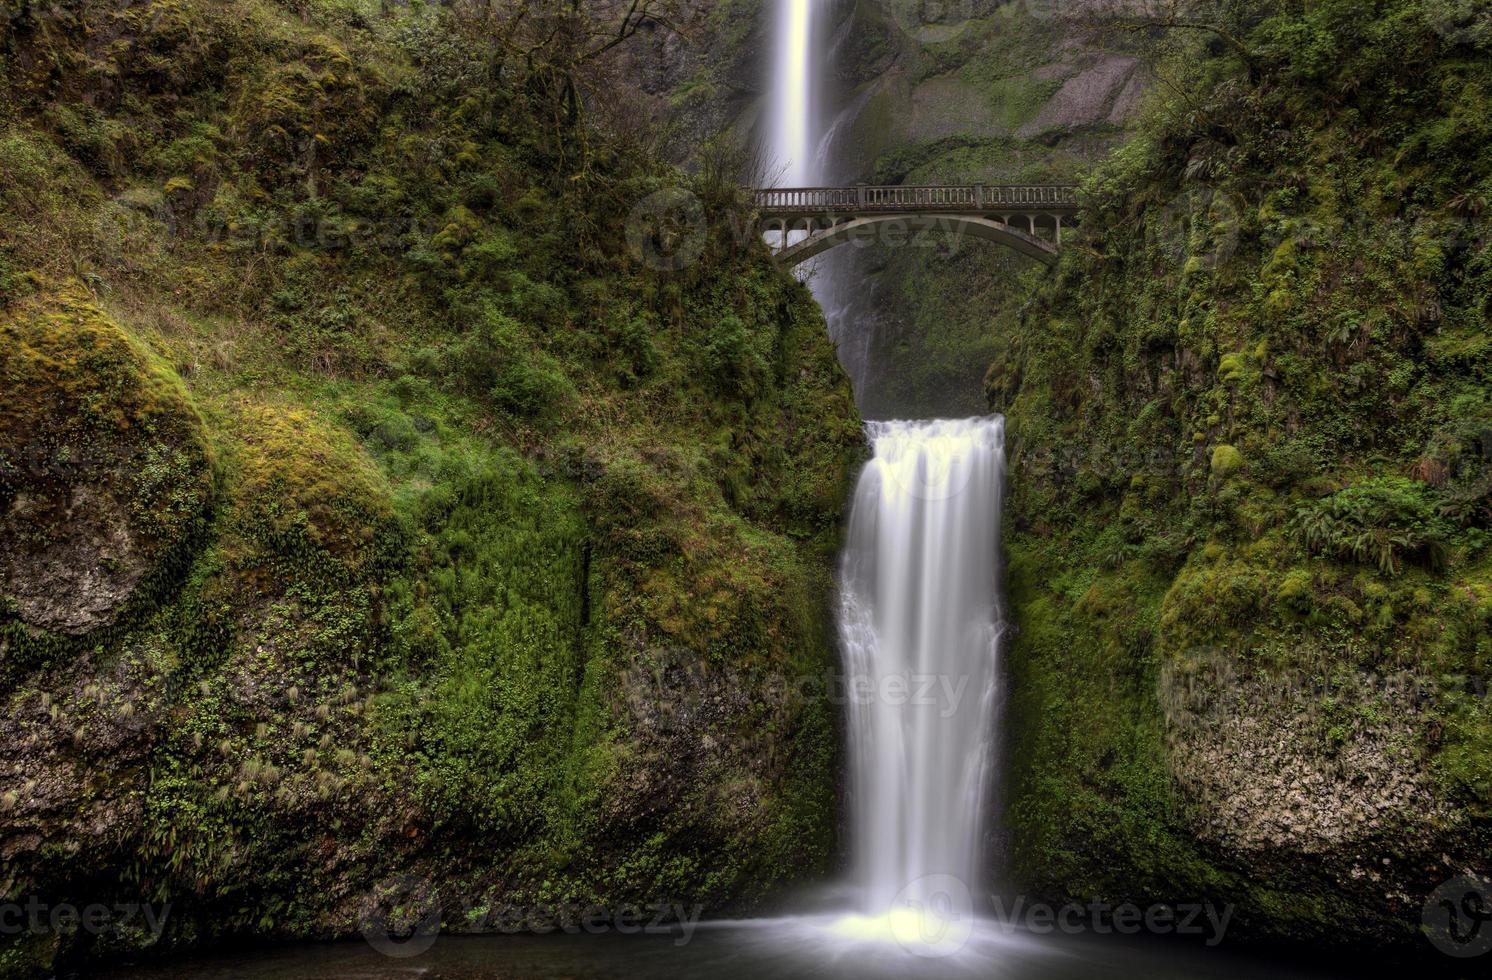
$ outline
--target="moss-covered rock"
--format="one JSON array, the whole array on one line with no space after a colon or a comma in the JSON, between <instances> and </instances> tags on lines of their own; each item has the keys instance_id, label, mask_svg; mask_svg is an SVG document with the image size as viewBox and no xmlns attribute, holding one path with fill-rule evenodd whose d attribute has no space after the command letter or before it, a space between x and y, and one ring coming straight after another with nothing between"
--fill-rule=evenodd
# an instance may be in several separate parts
<instances>
[{"instance_id":1,"label":"moss-covered rock","mask_svg":"<svg viewBox=\"0 0 1492 980\"><path fill-rule=\"evenodd\" d=\"M8 393L0 410L0 584L5 616L35 630L77 636L112 625L143 587L182 567L187 550L200 532L212 492L211 462L203 424L180 380L163 362L100 310L82 290L72 287L36 295L0 313L0 376Z\"/></svg>"},{"instance_id":2,"label":"moss-covered rock","mask_svg":"<svg viewBox=\"0 0 1492 980\"><path fill-rule=\"evenodd\" d=\"M1242 455L1236 447L1229 445L1219 445L1214 448L1211 458L1211 472L1214 477L1221 480L1225 479L1241 470L1244 465L1244 460Z\"/></svg>"},{"instance_id":3,"label":"moss-covered rock","mask_svg":"<svg viewBox=\"0 0 1492 980\"><path fill-rule=\"evenodd\" d=\"M1492 663L1478 588L1488 564L1488 452L1472 433L1486 427L1487 364L1452 354L1467 323L1487 325L1488 243L1462 197L1492 175L1485 119L1467 113L1459 95L1492 83L1485 58L1431 30L1414 1L1255 5L1233 9L1228 30L1249 53L1168 39L1157 56L1194 98L1155 93L1137 137L1087 180L1083 229L1016 329L998 337L990 390L1007 415L1013 467L1008 536L1013 617L1010 799L1014 871L1027 888L1057 897L1233 901L1237 932L1324 942L1414 942L1425 897L1446 878L1490 870L1486 680Z\"/></svg>"},{"instance_id":4,"label":"moss-covered rock","mask_svg":"<svg viewBox=\"0 0 1492 980\"><path fill-rule=\"evenodd\" d=\"M0 888L53 901L171 900L164 949L235 936L353 936L371 907L412 876L448 909L533 910L557 903L698 902L717 912L754 908L787 882L828 869L835 853L838 742L831 703L813 689L836 658L824 614L847 475L862 442L850 392L813 299L748 236L749 200L718 165L691 176L660 162L642 129L587 119L598 91L620 117L636 95L613 83L619 63L577 63L562 37L519 57L488 24L439 5L296 4L296 17L265 0L117 5L64 0L47 31L29 23L6 38L0 163L17 169L0 193L0 324L31 345L0 353L43 398L65 383L72 400L18 407L0 430L49 441L34 412L121 455L109 487L133 487L171 572L86 636L35 639L6 607L7 633L29 656L1 658L0 719L14 736L0 745ZM664 274L628 257L628 217L639 200L667 187L687 187L706 210L709 231L692 266ZM96 336L114 337L81 291L59 296L42 275L58 267L84 280L158 357L131 339L82 375L31 337L54 309ZM57 968L157 941L133 935L0 948L5 963L60 957ZM185 444L201 456L187 481L140 483L174 473L155 457ZM38 539L53 528L27 509L13 523ZM209 445L218 484L210 504L193 481L207 479Z\"/></svg>"},{"instance_id":5,"label":"moss-covered rock","mask_svg":"<svg viewBox=\"0 0 1492 980\"><path fill-rule=\"evenodd\" d=\"M258 562L317 564L330 561L346 577L376 574L376 563L399 551L398 529L391 492L383 475L350 434L328 426L305 408L261 402L246 402L233 406L228 467L228 530L243 542L243 554L229 553L229 558L246 565Z\"/></svg>"}]
</instances>

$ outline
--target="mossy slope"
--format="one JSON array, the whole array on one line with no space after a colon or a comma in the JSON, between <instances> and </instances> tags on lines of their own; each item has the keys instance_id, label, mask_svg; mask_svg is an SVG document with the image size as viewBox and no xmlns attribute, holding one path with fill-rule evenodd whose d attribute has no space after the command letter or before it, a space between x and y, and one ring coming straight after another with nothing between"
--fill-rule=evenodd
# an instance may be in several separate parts
<instances>
[{"instance_id":1,"label":"mossy slope","mask_svg":"<svg viewBox=\"0 0 1492 980\"><path fill-rule=\"evenodd\" d=\"M1431 888L1460 872L1487 872L1492 794L1488 699L1489 464L1488 294L1492 294L1483 202L1492 178L1486 114L1471 108L1492 80L1485 40L1437 30L1431 3L1382 0L1226 7L1224 29L1247 49L1162 37L1157 70L1171 83L1153 99L1138 136L1085 183L1084 230L1015 332L1004 335L987 383L992 406L1010 419L1012 487L1008 542L1013 615L1010 818L1016 878L1054 896L1234 901L1242 931L1325 941L1409 941Z\"/></svg>"},{"instance_id":2,"label":"mossy slope","mask_svg":"<svg viewBox=\"0 0 1492 980\"><path fill-rule=\"evenodd\" d=\"M712 909L751 907L781 883L827 867L834 851L836 737L830 707L811 684L834 661L824 613L847 468L859 450L858 420L816 307L755 242L734 237L746 204L718 161L691 178L655 161L651 132L601 65L579 64L561 37L529 62L459 11L386 8L374 3L155 2L125 6L82 0L47 7L9 4L0 67L0 310L7 381L19 370L37 399L74 382L67 366L109 349L78 399L4 414L0 447L36 454L48 474L74 429L107 444L171 560L102 627L55 636L4 606L3 716L16 737L0 750L0 837L5 893L57 901L172 901L165 947L228 935L347 936L381 902L399 922L439 902L453 930L482 924L452 910L544 909L563 902L699 902ZM690 190L710 220L695 263L677 272L651 269L628 247L638 202L667 187ZM135 934L7 947L3 964L98 955L150 941ZM598 89L623 125L587 118ZM55 535L60 522L33 520L25 534Z\"/></svg>"}]
</instances>

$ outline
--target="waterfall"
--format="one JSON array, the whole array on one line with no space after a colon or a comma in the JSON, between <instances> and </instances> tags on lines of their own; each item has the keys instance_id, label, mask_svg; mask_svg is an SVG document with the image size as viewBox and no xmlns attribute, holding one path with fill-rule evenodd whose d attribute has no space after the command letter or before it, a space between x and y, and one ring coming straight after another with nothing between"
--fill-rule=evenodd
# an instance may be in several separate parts
<instances>
[{"instance_id":1,"label":"waterfall","mask_svg":"<svg viewBox=\"0 0 1492 980\"><path fill-rule=\"evenodd\" d=\"M894 938L915 951L956 949L968 941L978 891L993 759L1001 614L998 597L999 518L1004 456L1002 419L994 417L963 420L869 422L866 429L874 452L858 480L841 567L839 620L849 713L852 876L858 899L852 914L836 917L829 928L841 938ZM781 187L825 184L832 135L819 132L827 54L822 48L833 0L775 0L776 57L773 61L768 113L770 153ZM825 276L812 283L837 336L832 285Z\"/></svg>"},{"instance_id":2,"label":"waterfall","mask_svg":"<svg viewBox=\"0 0 1492 980\"><path fill-rule=\"evenodd\" d=\"M814 46L815 29L819 20L816 0L778 0L777 30L778 46L772 82L773 102L770 113L772 134L771 155L780 186L799 187L818 183L817 154L814 142L816 96Z\"/></svg>"},{"instance_id":3,"label":"waterfall","mask_svg":"<svg viewBox=\"0 0 1492 980\"><path fill-rule=\"evenodd\" d=\"M849 931L925 929L927 913L968 919L978 890L993 756L1002 614L998 598L999 527L1004 460L1002 418L871 422L866 426L874 453L857 482L842 562L839 618L850 710L852 842L855 879L861 890L862 913L841 923Z\"/></svg>"},{"instance_id":4,"label":"waterfall","mask_svg":"<svg viewBox=\"0 0 1492 980\"><path fill-rule=\"evenodd\" d=\"M780 188L831 185L844 175L833 172L836 149L863 106L864 94L858 104L830 106L835 50L844 46L851 20L843 17L849 6L835 0L773 0L775 56L770 60L764 133L770 177ZM850 255L830 253L805 262L795 273L807 282L823 311L841 360L860 391L865 381L867 331L855 330L844 315L856 296L845 276ZM799 230L788 233L784 240L772 232L768 243L780 248L803 240L807 232Z\"/></svg>"}]
</instances>

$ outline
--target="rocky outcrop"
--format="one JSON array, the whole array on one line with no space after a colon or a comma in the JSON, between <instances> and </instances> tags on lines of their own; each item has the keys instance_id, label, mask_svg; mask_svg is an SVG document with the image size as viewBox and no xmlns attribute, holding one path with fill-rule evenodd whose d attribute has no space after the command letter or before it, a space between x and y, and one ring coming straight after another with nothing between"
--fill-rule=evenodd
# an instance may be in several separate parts
<instances>
[{"instance_id":1,"label":"rocky outcrop","mask_svg":"<svg viewBox=\"0 0 1492 980\"><path fill-rule=\"evenodd\" d=\"M0 374L8 394L0 409L0 614L36 630L78 637L112 624L144 584L178 562L208 504L212 484L207 447L200 420L177 379L76 289L42 295L0 314Z\"/></svg>"},{"instance_id":2,"label":"rocky outcrop","mask_svg":"<svg viewBox=\"0 0 1492 980\"><path fill-rule=\"evenodd\" d=\"M1387 679L1362 674L1328 686L1302 678L1284 676L1234 677L1227 661L1213 661L1216 672L1163 670L1161 700L1166 707L1167 764L1187 822L1198 840L1246 868L1251 877L1281 882L1302 878L1307 867L1315 889L1325 880L1338 900L1349 900L1368 917L1413 919L1423 902L1427 868L1446 877L1474 872L1465 859L1465 840L1473 832L1470 815L1446 791L1419 745L1435 723L1435 708L1423 696L1434 687L1432 678L1404 673Z\"/></svg>"},{"instance_id":3,"label":"rocky outcrop","mask_svg":"<svg viewBox=\"0 0 1492 980\"><path fill-rule=\"evenodd\" d=\"M1142 86L1137 76L1139 61L1134 58L1116 55L1100 55L1097 63L1067 77L1058 91L1046 102L1032 119L1021 126L1017 133L1021 138L1030 139L1103 123L1122 126L1134 109ZM1051 66L1055 73L1067 66Z\"/></svg>"},{"instance_id":4,"label":"rocky outcrop","mask_svg":"<svg viewBox=\"0 0 1492 980\"><path fill-rule=\"evenodd\" d=\"M1069 181L1118 142L1136 110L1144 79L1137 60L1125 52L1105 49L1046 6L1020 3L982 5L875 3L854 4L855 29L879 40L869 47L878 69L845 95L846 118L839 120L833 151L837 179L844 182ZM988 338L1019 303L1010 283L1028 269L1030 260L976 243L927 236L905 247L876 246L829 258L820 287L847 372L854 378L861 411L876 417L970 415L984 411L980 380L990 359Z\"/></svg>"},{"instance_id":5,"label":"rocky outcrop","mask_svg":"<svg viewBox=\"0 0 1492 980\"><path fill-rule=\"evenodd\" d=\"M32 627L72 635L84 634L113 622L149 569L148 559L131 528L129 518L118 498L88 486L71 486L51 500L25 492L16 494L0 523L0 553L6 555L0 568L0 587L20 621ZM37 528L48 528L46 535L37 535Z\"/></svg>"}]
</instances>

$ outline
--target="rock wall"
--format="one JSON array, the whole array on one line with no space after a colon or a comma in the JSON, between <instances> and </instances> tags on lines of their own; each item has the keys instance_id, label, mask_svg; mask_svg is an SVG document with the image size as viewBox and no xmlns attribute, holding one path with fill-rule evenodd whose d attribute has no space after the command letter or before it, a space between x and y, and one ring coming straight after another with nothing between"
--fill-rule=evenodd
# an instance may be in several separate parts
<instances>
[{"instance_id":1,"label":"rock wall","mask_svg":"<svg viewBox=\"0 0 1492 980\"><path fill-rule=\"evenodd\" d=\"M1488 567L1489 415L1485 358L1462 345L1487 331L1488 241L1479 210L1456 203L1492 171L1485 145L1488 124L1459 100L1489 80L1485 46L1442 33L1418 3L1231 7L1218 27L1238 44L1160 34L1150 58L1168 85L1154 89L1134 136L1087 179L1083 222L1071 246L998 346L986 383L991 407L1007 415L1011 457L1007 547L1012 611L1009 816L1012 874L1025 888L1058 898L1231 902L1237 936L1287 938L1331 946L1393 944L1438 957L1419 937L1426 900L1446 880L1489 871Z\"/></svg>"},{"instance_id":2,"label":"rock wall","mask_svg":"<svg viewBox=\"0 0 1492 980\"><path fill-rule=\"evenodd\" d=\"M838 179L848 183L1069 182L1118 143L1137 106L1144 79L1135 57L1103 48L1046 5L1023 3L938 3L866 2L854 4L849 20L861 40L854 52L858 72L846 74L848 90L831 151ZM972 240L930 234L829 254L817 290L830 313L831 327L863 413L873 417L970 416L983 411L982 378L994 352L988 338L1003 330L1041 272L1034 261Z\"/></svg>"}]
</instances>

